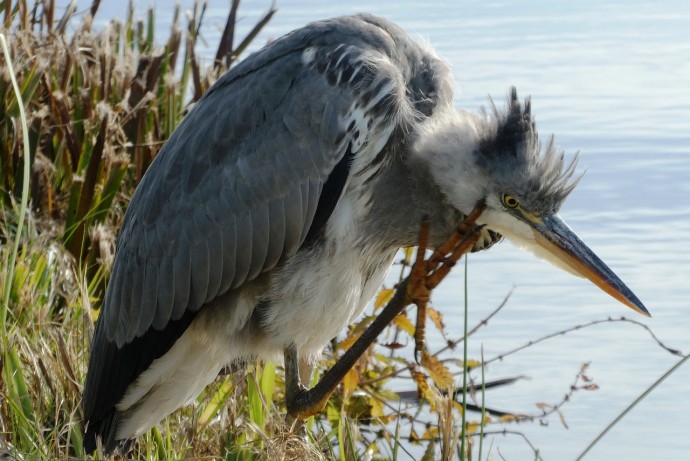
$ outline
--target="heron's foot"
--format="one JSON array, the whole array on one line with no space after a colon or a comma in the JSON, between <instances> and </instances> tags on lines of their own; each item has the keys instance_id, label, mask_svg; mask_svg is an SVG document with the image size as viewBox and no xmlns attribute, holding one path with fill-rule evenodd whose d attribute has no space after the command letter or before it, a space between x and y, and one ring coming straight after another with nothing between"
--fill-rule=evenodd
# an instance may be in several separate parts
<instances>
[{"instance_id":1,"label":"heron's foot","mask_svg":"<svg viewBox=\"0 0 690 461\"><path fill-rule=\"evenodd\" d=\"M424 259L428 243L430 223L425 219L422 223L419 238L419 243L416 258L413 264L406 295L408 303L417 305L417 313L415 333L415 358L418 363L426 350L425 339L425 329L428 305L432 291L444 279L459 260L477 241L481 227L475 224L476 220L486 207L484 200L476 204L474 209L466 219L459 224L449 238L442 245L437 248L428 260Z\"/></svg>"},{"instance_id":2,"label":"heron's foot","mask_svg":"<svg viewBox=\"0 0 690 461\"><path fill-rule=\"evenodd\" d=\"M290 395L286 395L286 403L288 418L303 420L321 413L324 409L333 391L319 393L317 389L307 389L301 385L298 390Z\"/></svg>"},{"instance_id":3,"label":"heron's foot","mask_svg":"<svg viewBox=\"0 0 690 461\"><path fill-rule=\"evenodd\" d=\"M286 396L286 406L288 407L288 411L285 417L286 424L289 426L291 432L301 438L306 440L307 435L307 431L304 418L296 416L291 413L290 408L294 406L294 401L295 395L291 396ZM300 391L304 391L307 389L300 389Z\"/></svg>"}]
</instances>

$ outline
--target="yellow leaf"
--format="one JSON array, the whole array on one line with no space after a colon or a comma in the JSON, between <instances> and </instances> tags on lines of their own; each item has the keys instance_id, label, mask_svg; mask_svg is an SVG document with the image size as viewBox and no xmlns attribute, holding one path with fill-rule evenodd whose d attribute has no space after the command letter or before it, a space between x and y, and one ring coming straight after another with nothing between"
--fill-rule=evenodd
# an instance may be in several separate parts
<instances>
[{"instance_id":1,"label":"yellow leaf","mask_svg":"<svg viewBox=\"0 0 690 461\"><path fill-rule=\"evenodd\" d=\"M379 449L377 443L376 445L376 440L373 440L367 447L365 453L366 451L367 455L372 454L379 453Z\"/></svg>"},{"instance_id":2,"label":"yellow leaf","mask_svg":"<svg viewBox=\"0 0 690 461\"><path fill-rule=\"evenodd\" d=\"M466 433L469 434L473 434L477 432L479 430L480 426L480 422L476 421L471 421L466 423Z\"/></svg>"},{"instance_id":3,"label":"yellow leaf","mask_svg":"<svg viewBox=\"0 0 690 461\"><path fill-rule=\"evenodd\" d=\"M384 415L384 402L376 398L371 398L368 403L371 407L370 413L372 417L378 418L382 418Z\"/></svg>"},{"instance_id":4,"label":"yellow leaf","mask_svg":"<svg viewBox=\"0 0 690 461\"><path fill-rule=\"evenodd\" d=\"M477 432L480 430L482 423L481 421L469 421L466 425L466 429L467 433L472 434ZM485 426L491 422L491 418L487 416L486 415L483 421L484 426Z\"/></svg>"},{"instance_id":5,"label":"yellow leaf","mask_svg":"<svg viewBox=\"0 0 690 461\"><path fill-rule=\"evenodd\" d=\"M375 298L374 305L374 309L377 310L385 306L392 298L395 292L395 289L383 289L378 292Z\"/></svg>"},{"instance_id":6,"label":"yellow leaf","mask_svg":"<svg viewBox=\"0 0 690 461\"><path fill-rule=\"evenodd\" d=\"M404 254L405 262L408 265L410 265L415 252L415 247L405 247L403 250Z\"/></svg>"},{"instance_id":7,"label":"yellow leaf","mask_svg":"<svg viewBox=\"0 0 690 461\"><path fill-rule=\"evenodd\" d=\"M499 417L499 422L504 423L508 423L518 421L520 418L520 416L515 414L504 414Z\"/></svg>"},{"instance_id":8,"label":"yellow leaf","mask_svg":"<svg viewBox=\"0 0 690 461\"><path fill-rule=\"evenodd\" d=\"M359 337L360 335L358 334L356 335L350 336L348 337L338 344L337 349L345 351L349 349L356 341Z\"/></svg>"},{"instance_id":9,"label":"yellow leaf","mask_svg":"<svg viewBox=\"0 0 690 461\"><path fill-rule=\"evenodd\" d=\"M432 412L436 410L434 394L429 385L424 374L419 372L412 372L413 379L417 385L418 391L418 396L422 399L426 400L430 405Z\"/></svg>"},{"instance_id":10,"label":"yellow leaf","mask_svg":"<svg viewBox=\"0 0 690 461\"><path fill-rule=\"evenodd\" d=\"M423 456L420 461L433 461L435 458L435 442L434 440L430 440L425 451Z\"/></svg>"},{"instance_id":11,"label":"yellow leaf","mask_svg":"<svg viewBox=\"0 0 690 461\"><path fill-rule=\"evenodd\" d=\"M471 359L467 361L467 369L470 370L472 369L481 367L481 362L476 360L471 360Z\"/></svg>"},{"instance_id":12,"label":"yellow leaf","mask_svg":"<svg viewBox=\"0 0 690 461\"><path fill-rule=\"evenodd\" d=\"M376 315L364 316L359 322L358 322L353 325L349 334L350 335L361 334L377 317Z\"/></svg>"},{"instance_id":13,"label":"yellow leaf","mask_svg":"<svg viewBox=\"0 0 690 461\"><path fill-rule=\"evenodd\" d=\"M445 326L443 322L443 317L441 313L433 308L429 306L427 309L427 313L429 317L433 322L437 329L441 332L445 332Z\"/></svg>"},{"instance_id":14,"label":"yellow leaf","mask_svg":"<svg viewBox=\"0 0 690 461\"><path fill-rule=\"evenodd\" d=\"M464 412L464 410L461 403L456 401L453 401L454 408L456 409L461 416Z\"/></svg>"},{"instance_id":15,"label":"yellow leaf","mask_svg":"<svg viewBox=\"0 0 690 461\"><path fill-rule=\"evenodd\" d=\"M454 381L453 376L449 369L441 362L436 357L431 355L424 351L421 360L421 365L426 369L427 369L436 386L440 389L452 390L454 386Z\"/></svg>"},{"instance_id":16,"label":"yellow leaf","mask_svg":"<svg viewBox=\"0 0 690 461\"><path fill-rule=\"evenodd\" d=\"M398 315L393 319L393 323L399 328L407 332L410 336L414 336L415 332L415 328L414 326L404 313Z\"/></svg>"},{"instance_id":17,"label":"yellow leaf","mask_svg":"<svg viewBox=\"0 0 690 461\"><path fill-rule=\"evenodd\" d=\"M418 395L422 397L424 393L423 390L424 387L428 388L428 384L426 380L426 376L422 373L415 371L412 372L412 377L416 384L417 384L418 390Z\"/></svg>"},{"instance_id":18,"label":"yellow leaf","mask_svg":"<svg viewBox=\"0 0 690 461\"><path fill-rule=\"evenodd\" d=\"M417 443L419 443L420 440L418 435L417 434L414 430L415 429L411 429L409 436L409 441L414 444ZM383 431L386 432L388 431Z\"/></svg>"},{"instance_id":19,"label":"yellow leaf","mask_svg":"<svg viewBox=\"0 0 690 461\"><path fill-rule=\"evenodd\" d=\"M343 392L344 398L348 398L352 393L359 385L359 373L356 368L352 368L346 374L342 381Z\"/></svg>"},{"instance_id":20,"label":"yellow leaf","mask_svg":"<svg viewBox=\"0 0 690 461\"><path fill-rule=\"evenodd\" d=\"M397 400L399 399L399 395L391 390L383 389L379 390L377 390L376 394L381 400L386 401L386 400L391 401Z\"/></svg>"},{"instance_id":21,"label":"yellow leaf","mask_svg":"<svg viewBox=\"0 0 690 461\"><path fill-rule=\"evenodd\" d=\"M439 436L439 430L438 426L432 426L428 428L427 428L422 436L423 441L424 440L436 440Z\"/></svg>"}]
</instances>

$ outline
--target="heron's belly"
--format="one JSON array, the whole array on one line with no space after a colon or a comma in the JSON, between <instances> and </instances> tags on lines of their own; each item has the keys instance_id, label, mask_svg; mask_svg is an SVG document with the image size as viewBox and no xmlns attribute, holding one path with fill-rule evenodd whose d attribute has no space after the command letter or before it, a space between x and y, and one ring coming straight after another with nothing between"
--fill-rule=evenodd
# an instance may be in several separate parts
<instances>
[{"instance_id":1,"label":"heron's belly","mask_svg":"<svg viewBox=\"0 0 690 461\"><path fill-rule=\"evenodd\" d=\"M264 314L261 325L267 340L276 347L281 349L293 342L302 356L314 357L320 353L324 346L360 314L383 281L391 265L395 252L391 251L385 254L368 255L363 253L358 249L354 248L347 251L337 253L325 258L313 258L308 255L299 255L272 278L270 294L270 305Z\"/></svg>"}]
</instances>

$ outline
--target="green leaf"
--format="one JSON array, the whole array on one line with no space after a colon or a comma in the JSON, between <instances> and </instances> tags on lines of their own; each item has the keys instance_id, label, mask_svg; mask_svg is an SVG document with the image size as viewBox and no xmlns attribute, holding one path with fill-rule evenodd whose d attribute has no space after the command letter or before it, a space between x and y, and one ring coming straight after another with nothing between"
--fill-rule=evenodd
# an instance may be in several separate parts
<instances>
[{"instance_id":1,"label":"green leaf","mask_svg":"<svg viewBox=\"0 0 690 461\"><path fill-rule=\"evenodd\" d=\"M276 366L274 362L269 362L264 365L263 372L261 376L261 391L263 395L266 404L270 404L273 400L273 396L275 392L276 385Z\"/></svg>"},{"instance_id":2,"label":"green leaf","mask_svg":"<svg viewBox=\"0 0 690 461\"><path fill-rule=\"evenodd\" d=\"M206 426L210 420L211 421L227 401L233 390L232 380L232 376L228 375L213 396L212 396L210 401L202 411L197 422L197 426L202 427Z\"/></svg>"}]
</instances>

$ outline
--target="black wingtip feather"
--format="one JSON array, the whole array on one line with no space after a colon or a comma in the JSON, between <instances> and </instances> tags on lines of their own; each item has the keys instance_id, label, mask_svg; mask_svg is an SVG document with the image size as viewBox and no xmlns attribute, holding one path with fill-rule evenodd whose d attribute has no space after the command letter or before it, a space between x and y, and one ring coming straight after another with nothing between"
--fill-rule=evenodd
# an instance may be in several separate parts
<instances>
[{"instance_id":1,"label":"black wingtip feather","mask_svg":"<svg viewBox=\"0 0 690 461\"><path fill-rule=\"evenodd\" d=\"M325 229L326 224L333 212L342 194L346 182L349 175L354 156L352 149L352 145L350 144L345 154L332 170L322 188L315 214L302 247L309 247L321 238Z\"/></svg>"},{"instance_id":2,"label":"black wingtip feather","mask_svg":"<svg viewBox=\"0 0 690 461\"><path fill-rule=\"evenodd\" d=\"M129 385L157 359L163 356L184 333L196 316L198 311L187 310L180 319L171 321L161 330L150 329L145 333L120 347L113 341L108 341L105 334L103 322L104 318L100 318L96 325L82 401L85 419L84 447L88 454L97 449L97 438L101 439L105 454L111 454L116 450L125 453L129 448L129 442L125 439L118 440L116 436L120 415L115 406L125 394Z\"/></svg>"}]
</instances>

